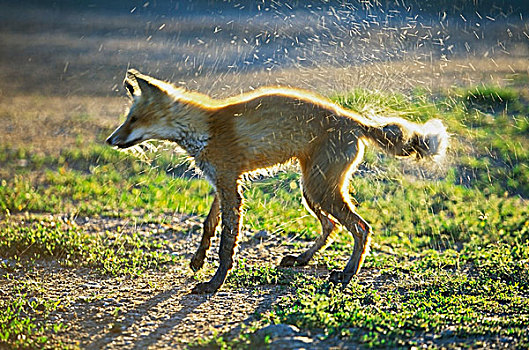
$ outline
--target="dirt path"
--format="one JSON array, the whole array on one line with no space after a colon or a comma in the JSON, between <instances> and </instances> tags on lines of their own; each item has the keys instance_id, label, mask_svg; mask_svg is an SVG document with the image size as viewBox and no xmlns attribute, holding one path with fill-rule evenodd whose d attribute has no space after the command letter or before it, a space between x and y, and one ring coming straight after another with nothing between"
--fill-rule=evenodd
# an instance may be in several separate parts
<instances>
[{"instance_id":1,"label":"dirt path","mask_svg":"<svg viewBox=\"0 0 529 350\"><path fill-rule=\"evenodd\" d=\"M215 332L222 333L238 330L241 323L248 323L255 319L254 313L269 309L280 293L278 288L264 288L257 290L239 290L221 291L213 296L188 294L193 282L178 271L172 270L165 273L157 273L133 280L122 280L118 278L103 279L78 271L59 271L60 279L53 273L45 272L43 278L47 292L50 297L54 294L67 294L71 304L64 307L57 312L57 316L70 327L59 339L68 344L75 344L87 349L116 348L144 349L149 347L160 348L176 348L213 336Z\"/></svg>"},{"instance_id":2,"label":"dirt path","mask_svg":"<svg viewBox=\"0 0 529 350\"><path fill-rule=\"evenodd\" d=\"M200 230L193 230L188 234L166 230L162 235L173 243L173 254L180 256L176 263L165 270L148 270L138 277L104 276L92 268L72 268L60 266L56 261L39 261L32 267L18 270L12 280L4 280L2 288L7 293L16 293L15 283L22 280L35 287L28 290L37 291L35 295L27 295L42 300L60 300L59 306L47 318L55 324L62 323L67 327L55 335L51 342L77 346L84 349L117 348L134 349L157 348L182 348L218 334L227 334L228 338L237 335L243 326L256 320L257 314L271 309L273 304L290 292L285 286L275 285L246 288L232 288L225 286L214 295L194 295L189 292L197 282L187 264L199 241ZM273 237L263 240L247 235L241 241L240 260L245 259L246 263L254 265L257 260L276 267L281 257L288 248L286 244L278 243ZM105 230L114 230L119 226L124 234L133 230L156 232L162 225L156 224L133 225L129 220L91 217L78 219L76 225L89 234L96 234ZM214 239L208 258L206 275L210 274L216 262L218 239ZM180 227L194 227L199 222L197 217L182 217ZM307 273L315 272L315 267L306 268ZM199 280L206 280L208 276L201 275Z\"/></svg>"}]
</instances>

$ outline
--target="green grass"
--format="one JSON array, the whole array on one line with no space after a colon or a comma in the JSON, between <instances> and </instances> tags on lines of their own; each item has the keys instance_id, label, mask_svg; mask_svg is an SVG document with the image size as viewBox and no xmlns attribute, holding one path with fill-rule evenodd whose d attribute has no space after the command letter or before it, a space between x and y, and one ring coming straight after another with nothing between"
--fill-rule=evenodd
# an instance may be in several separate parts
<instances>
[{"instance_id":1,"label":"green grass","mask_svg":"<svg viewBox=\"0 0 529 350\"><path fill-rule=\"evenodd\" d=\"M288 269L284 269L273 267L269 265L263 266L256 266L246 265L245 261L239 261L238 266L231 271L226 283L233 288L241 288L254 287L264 285L276 285L287 286L293 283L297 278L303 278L300 273L296 273Z\"/></svg>"},{"instance_id":2,"label":"green grass","mask_svg":"<svg viewBox=\"0 0 529 350\"><path fill-rule=\"evenodd\" d=\"M47 320L50 313L56 310L60 302L56 300L48 300L29 295L39 295L38 288L28 283L17 283L15 297L10 299L0 298L0 347L5 347L14 349L33 348L42 348L50 346L57 347L61 347L61 342L57 342L53 345L50 344L50 336L56 334L66 328L64 324L59 322L54 323Z\"/></svg>"},{"instance_id":3,"label":"green grass","mask_svg":"<svg viewBox=\"0 0 529 350\"><path fill-rule=\"evenodd\" d=\"M516 89L512 88L501 88L493 86L480 86L473 89L469 89L461 91L461 98L463 102L468 109L474 109L489 113L499 113L503 112L508 113L518 113L525 109L520 100L520 95Z\"/></svg>"},{"instance_id":4,"label":"green grass","mask_svg":"<svg viewBox=\"0 0 529 350\"><path fill-rule=\"evenodd\" d=\"M24 156L27 152L4 150L7 155L7 164L15 164L13 171L16 175L2 180L0 186L0 209L16 212L21 211L44 212L67 212L86 215L126 216L138 208L157 214L163 211L200 212L207 212L206 203L203 199L209 195L211 189L205 181L189 181L183 178L171 178L165 174L173 169L168 159L154 159L152 166L139 160L105 146L94 145L81 150L66 150L56 159L44 159ZM47 165L44 171L39 171L39 177L33 178L27 174L42 168L43 163ZM26 159L24 168L16 167L17 160ZM178 166L183 160L179 158L174 160Z\"/></svg>"},{"instance_id":5,"label":"green grass","mask_svg":"<svg viewBox=\"0 0 529 350\"><path fill-rule=\"evenodd\" d=\"M361 175L353 178L351 192L359 204L358 211L372 226L375 232L372 250L365 263L365 275L355 279L344 291L333 287L323 279L288 269L277 269L267 262L257 265L239 262L229 277L225 288L254 288L265 285L278 285L291 293L233 340L220 335L201 344L223 347L250 347L257 341L250 335L259 328L270 323L289 323L305 330L317 330L326 339L338 338L350 344L368 347L408 347L431 343L438 346L488 346L493 343L525 348L529 346L529 250L529 132L526 103L515 88L480 87L443 92L433 97L419 91L407 96L358 91L333 98L340 104L356 110L403 116L416 122L438 117L446 123L451 134L451 148L441 176L436 173L425 178L410 170L403 174L400 162L375 151L368 151ZM25 268L37 259L52 259L65 266L94 268L103 274L134 276L175 263L170 243L150 233L124 233L119 230L90 235L64 219L8 216L20 212L43 213L62 213L68 216L100 216L133 218L138 221L162 223L173 213L195 214L204 217L212 200L212 188L204 180L188 177L186 160L169 152L147 155L151 164L101 145L92 144L82 148L63 150L58 157L39 155L30 149L0 148L0 210L7 215L0 229L0 255L4 277ZM253 231L265 230L285 239L313 239L319 232L318 224L301 205L298 174L282 172L272 178L247 185L244 228ZM0 313L1 337L10 346L37 347L50 332L37 318L26 321L21 310L27 308L27 295L4 301ZM313 263L330 268L342 268L351 252L352 240L343 232L326 251L316 255ZM18 344L18 334L24 334L26 341Z\"/></svg>"},{"instance_id":6,"label":"green grass","mask_svg":"<svg viewBox=\"0 0 529 350\"><path fill-rule=\"evenodd\" d=\"M2 237L0 241L0 256L9 259L26 263L40 259L52 258L64 266L73 267L90 267L98 269L103 274L137 276L147 269L156 269L175 262L177 257L163 251L171 250L171 243L154 237L151 232L144 234L138 232L124 233L119 226L115 231L105 231L99 234L86 233L74 224L67 224L59 219L29 219L22 221L13 221L7 216L7 222L0 226Z\"/></svg>"},{"instance_id":7,"label":"green grass","mask_svg":"<svg viewBox=\"0 0 529 350\"><path fill-rule=\"evenodd\" d=\"M483 245L466 244L458 251L449 249L444 251L426 250L419 252L411 252L404 248L394 255L374 254L367 259L365 268L372 272L377 272L379 280L392 282L378 286L374 283L356 279L343 291L320 280L298 282L295 295L282 301L267 317L268 322L293 324L303 329L323 329L327 336L345 337L357 344L368 346L409 346L418 345L417 339L429 334L438 336L438 341L444 337L453 344L472 343L480 337L508 337L520 346L529 346L529 334L526 326L529 319L528 309L529 273L527 262L529 258L529 248L521 244L496 243Z\"/></svg>"}]
</instances>

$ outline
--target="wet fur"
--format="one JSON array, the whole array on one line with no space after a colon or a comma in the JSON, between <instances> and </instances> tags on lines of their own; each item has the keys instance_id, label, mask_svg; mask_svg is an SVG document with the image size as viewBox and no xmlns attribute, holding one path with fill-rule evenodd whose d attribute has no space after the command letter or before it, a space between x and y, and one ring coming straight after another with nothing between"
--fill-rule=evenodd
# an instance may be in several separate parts
<instances>
[{"instance_id":1,"label":"wet fur","mask_svg":"<svg viewBox=\"0 0 529 350\"><path fill-rule=\"evenodd\" d=\"M440 121L434 120L422 125L412 123L400 118L368 118L342 108L324 98L309 92L294 89L271 87L223 100L216 100L198 93L185 90L130 69L124 84L135 101L126 120L107 140L109 144L123 148L151 139L175 141L194 158L196 165L216 189L216 195L205 223L201 243L191 262L191 268L196 271L201 268L218 224L222 218L221 242L219 254L220 264L213 278L209 282L198 284L192 291L196 293L215 292L223 283L233 264L234 251L242 219L241 208L243 200L241 183L247 174L276 166L295 159L301 167L304 201L307 207L321 222L323 232L310 249L298 256L287 255L281 262L281 266L306 265L317 251L327 244L332 233L339 224L352 233L355 242L352 256L343 271L333 271L329 279L346 285L359 270L368 252L371 233L370 225L357 214L348 194L349 179L361 161L367 139L389 153L401 157L434 158L444 154L448 140L445 128Z\"/></svg>"}]
</instances>

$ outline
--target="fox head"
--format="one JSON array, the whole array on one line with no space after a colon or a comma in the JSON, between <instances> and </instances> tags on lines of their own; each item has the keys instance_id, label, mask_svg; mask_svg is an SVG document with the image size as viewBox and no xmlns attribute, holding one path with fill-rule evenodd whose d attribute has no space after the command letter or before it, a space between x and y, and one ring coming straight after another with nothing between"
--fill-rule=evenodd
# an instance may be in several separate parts
<instances>
[{"instance_id":1,"label":"fox head","mask_svg":"<svg viewBox=\"0 0 529 350\"><path fill-rule=\"evenodd\" d=\"M124 82L124 86L132 98L133 102L125 121L107 138L106 142L111 145L121 148L127 148L151 139L162 140L171 140L176 120L180 115L185 120L186 108L182 104L178 102L174 92L178 90L170 84L142 74L136 70L132 69L127 71L127 76Z\"/></svg>"}]
</instances>

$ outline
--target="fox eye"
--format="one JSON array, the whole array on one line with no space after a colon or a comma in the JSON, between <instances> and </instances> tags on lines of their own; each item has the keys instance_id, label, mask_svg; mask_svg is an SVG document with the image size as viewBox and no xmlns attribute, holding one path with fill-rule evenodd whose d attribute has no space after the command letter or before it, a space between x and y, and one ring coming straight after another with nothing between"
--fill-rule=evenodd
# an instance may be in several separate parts
<instances>
[{"instance_id":1,"label":"fox eye","mask_svg":"<svg viewBox=\"0 0 529 350\"><path fill-rule=\"evenodd\" d=\"M131 123L135 123L137 121L137 117L136 116L132 116L130 120Z\"/></svg>"}]
</instances>

